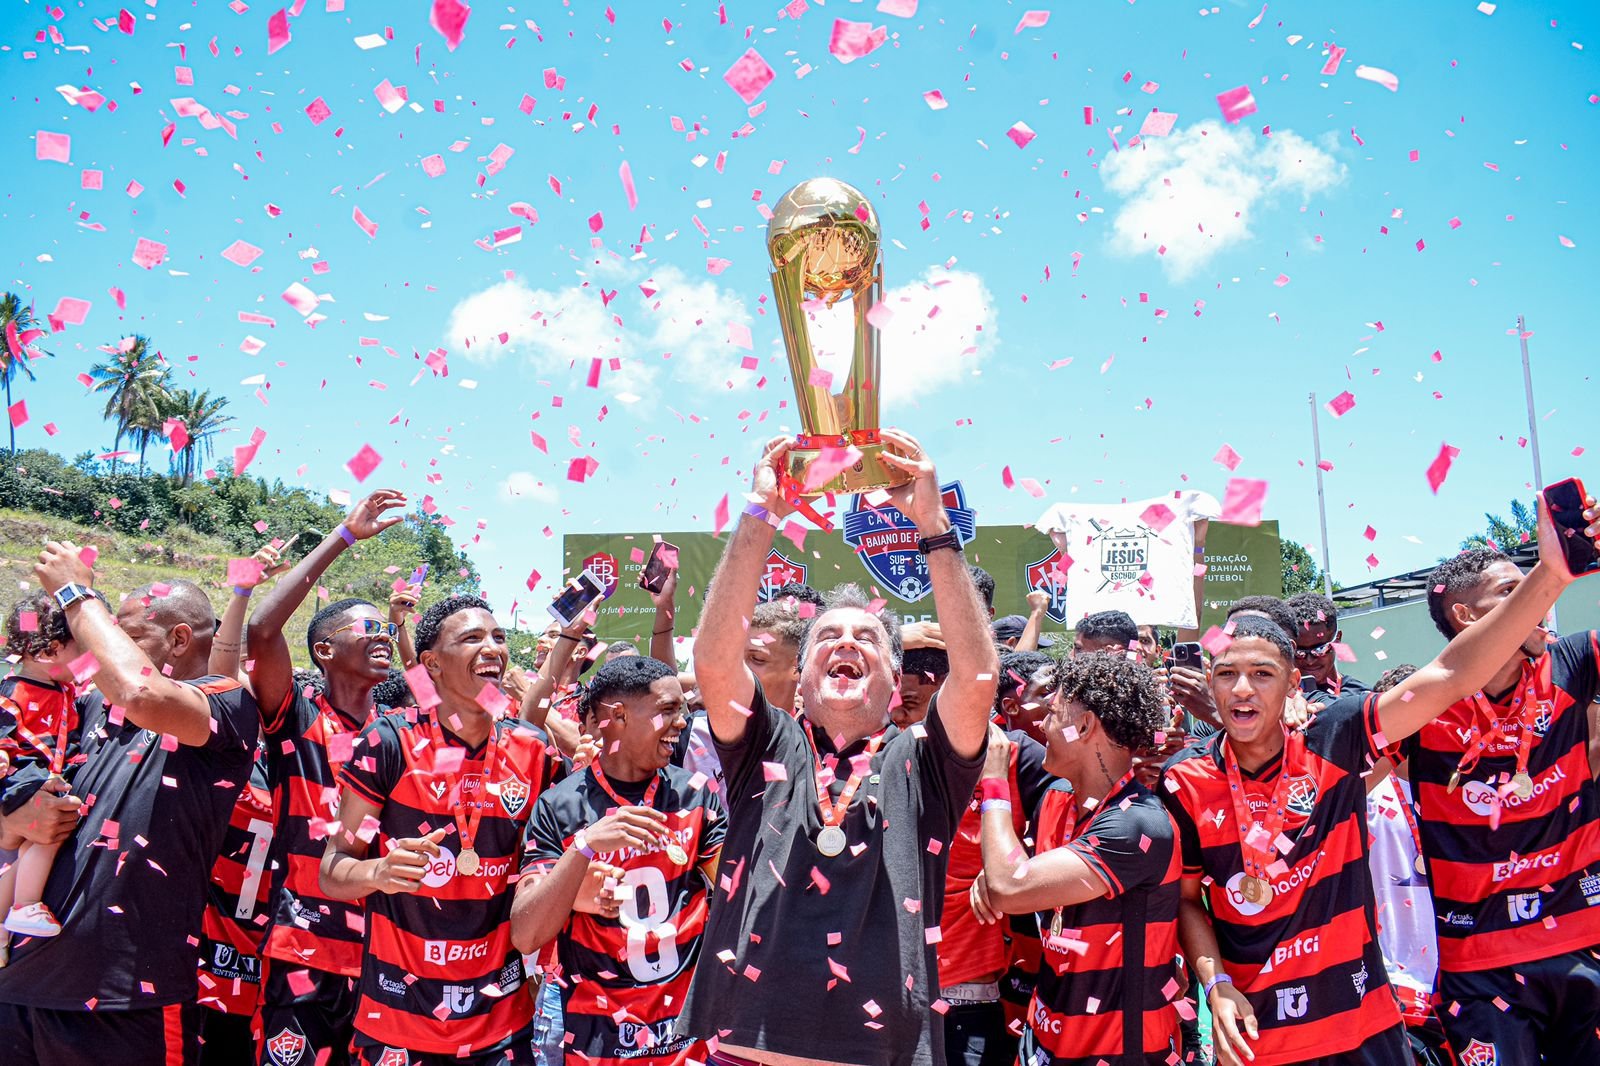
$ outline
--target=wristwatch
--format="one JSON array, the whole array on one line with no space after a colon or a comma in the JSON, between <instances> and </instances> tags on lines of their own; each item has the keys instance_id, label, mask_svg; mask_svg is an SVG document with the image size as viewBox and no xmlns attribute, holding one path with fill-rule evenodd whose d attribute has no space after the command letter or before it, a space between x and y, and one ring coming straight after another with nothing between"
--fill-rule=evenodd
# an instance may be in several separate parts
<instances>
[{"instance_id":1,"label":"wristwatch","mask_svg":"<svg viewBox=\"0 0 1600 1066\"><path fill-rule=\"evenodd\" d=\"M953 528L929 538L918 537L917 548L920 553L925 556L942 549L950 549L962 553L962 543L956 530Z\"/></svg>"},{"instance_id":2,"label":"wristwatch","mask_svg":"<svg viewBox=\"0 0 1600 1066\"><path fill-rule=\"evenodd\" d=\"M89 587L79 583L69 583L54 591L53 596L60 608L64 609L74 603L91 598L93 594Z\"/></svg>"}]
</instances>

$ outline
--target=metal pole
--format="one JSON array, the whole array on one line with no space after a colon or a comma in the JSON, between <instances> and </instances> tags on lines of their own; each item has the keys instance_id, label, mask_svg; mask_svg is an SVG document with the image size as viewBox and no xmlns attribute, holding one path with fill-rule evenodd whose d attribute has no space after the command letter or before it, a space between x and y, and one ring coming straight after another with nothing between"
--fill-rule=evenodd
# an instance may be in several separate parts
<instances>
[{"instance_id":1,"label":"metal pole","mask_svg":"<svg viewBox=\"0 0 1600 1066\"><path fill-rule=\"evenodd\" d=\"M1309 397L1311 413L1321 544L1321 552L1325 594L1331 598L1332 588L1323 476L1316 394L1312 392Z\"/></svg>"},{"instance_id":2,"label":"metal pole","mask_svg":"<svg viewBox=\"0 0 1600 1066\"><path fill-rule=\"evenodd\" d=\"M1536 494L1542 492L1545 482L1543 478L1532 377L1525 317L1519 314L1516 319L1520 348L1529 427L1529 443L1531 448ZM1549 616L1551 631L1558 631L1557 607L1552 606Z\"/></svg>"}]
</instances>

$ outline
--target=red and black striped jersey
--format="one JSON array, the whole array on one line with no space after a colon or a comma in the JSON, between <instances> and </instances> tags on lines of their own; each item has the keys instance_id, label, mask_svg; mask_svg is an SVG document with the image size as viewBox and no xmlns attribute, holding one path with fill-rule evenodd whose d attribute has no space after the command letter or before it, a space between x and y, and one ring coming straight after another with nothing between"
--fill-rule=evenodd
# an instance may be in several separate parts
<instances>
[{"instance_id":1,"label":"red and black striped jersey","mask_svg":"<svg viewBox=\"0 0 1600 1066\"><path fill-rule=\"evenodd\" d=\"M993 981L1006 970L1011 960L1003 924L986 924L979 923L971 907L969 890L984 866L981 845L981 794L976 790L950 844L944 894L945 900L937 949L940 985L944 987L978 981ZM1020 839L1026 832L1028 816L1052 780L1042 766L1044 747L1018 731L1010 736L1013 744L1008 781L1010 788L1013 827Z\"/></svg>"},{"instance_id":2,"label":"red and black striped jersey","mask_svg":"<svg viewBox=\"0 0 1600 1066\"><path fill-rule=\"evenodd\" d=\"M427 715L417 721L398 713L381 715L361 732L352 756L340 773L340 784L378 807L376 834L369 842L368 855L382 855L394 840L422 837L443 827L451 830L416 894L374 894L369 897L355 1029L373 1039L416 1052L459 1055L491 1047L531 1023L534 1003L526 991L522 957L511 944L510 919L513 884L519 871L524 827L549 777L547 750L530 726L506 718L496 722L495 760L485 781L488 742L474 750ZM480 861L476 873L463 873L456 864L464 845L456 833L455 810L469 806L482 813L471 843Z\"/></svg>"},{"instance_id":3,"label":"red and black striped jersey","mask_svg":"<svg viewBox=\"0 0 1600 1066\"><path fill-rule=\"evenodd\" d=\"M273 825L263 748L251 770L250 779L235 802L222 847L212 867L203 919L199 981L199 1003L209 1008L236 1015L254 1014L259 997L261 969L258 947L267 917L266 905L271 895L267 868Z\"/></svg>"},{"instance_id":4,"label":"red and black striped jersey","mask_svg":"<svg viewBox=\"0 0 1600 1066\"><path fill-rule=\"evenodd\" d=\"M1177 754L1165 765L1160 792L1179 829L1185 877L1206 879L1213 925L1226 971L1252 1004L1261 1032L1253 1045L1256 1066L1269 1066L1347 1052L1401 1024L1376 935L1375 906L1369 870L1365 774L1379 755L1376 695L1344 696L1322 709L1304 729L1304 756L1286 769L1281 755L1255 773L1240 771L1246 801L1254 817L1261 817L1281 775L1288 773L1285 821L1277 845L1279 859L1267 868L1274 895L1264 904L1246 899L1241 884L1245 876L1241 836L1224 761L1223 732Z\"/></svg>"},{"instance_id":5,"label":"red and black striped jersey","mask_svg":"<svg viewBox=\"0 0 1600 1066\"><path fill-rule=\"evenodd\" d=\"M26 762L37 763L48 772L59 740L64 735L67 741L63 764L70 761L79 749L80 718L76 705L77 696L72 686L30 679L14 674L0 678L0 752L5 752L14 770Z\"/></svg>"},{"instance_id":6,"label":"red and black striped jersey","mask_svg":"<svg viewBox=\"0 0 1600 1066\"><path fill-rule=\"evenodd\" d=\"M1552 644L1545 655L1526 663L1513 695L1518 698L1518 713L1508 713L1512 699L1483 708L1505 723L1452 792L1448 783L1473 738L1473 726L1488 727L1473 699L1460 701L1401 745L1421 809L1419 828L1435 900L1441 970L1476 971L1542 959L1600 943L1600 795L1588 764L1589 706L1596 696L1600 659L1600 633L1572 634ZM1526 767L1532 783L1532 794L1520 799L1509 782L1516 769L1525 720L1531 735Z\"/></svg>"},{"instance_id":7,"label":"red and black striped jersey","mask_svg":"<svg viewBox=\"0 0 1600 1066\"><path fill-rule=\"evenodd\" d=\"M574 911L556 939L556 959L560 968L568 1056L591 1066L668 1063L706 1057L703 1044L672 1032L697 962L709 904L710 884L702 867L718 857L727 825L721 806L708 787L694 787L691 772L669 765L654 780L661 782L652 797L649 782L609 782L618 795L631 804L649 803L666 814L668 831L686 861L676 863L666 847L598 854L599 859L624 869L622 912L616 920ZM589 768L552 787L540 797L528 826L523 872L546 870L561 858L575 835L618 806Z\"/></svg>"},{"instance_id":8,"label":"red and black striped jersey","mask_svg":"<svg viewBox=\"0 0 1600 1066\"><path fill-rule=\"evenodd\" d=\"M261 956L350 977L360 974L364 903L326 899L319 887L319 869L329 833L338 826L338 768L349 760L360 723L352 721L333 708L321 694L295 688L273 715L263 713L269 774L273 789L274 830L271 852L271 908Z\"/></svg>"},{"instance_id":9,"label":"red and black striped jersey","mask_svg":"<svg viewBox=\"0 0 1600 1066\"><path fill-rule=\"evenodd\" d=\"M1173 821L1157 796L1131 778L1094 811L1080 833L1076 800L1065 782L1049 789L1040 805L1036 833L1036 855L1061 847L1070 848L1107 883L1108 894L1061 910L1059 936L1051 936L1055 912L1042 913L1043 960L1029 1009L1021 1059L1039 1066L1085 1066L1175 1061L1178 1047L1179 950L1177 928L1182 862Z\"/></svg>"}]
</instances>

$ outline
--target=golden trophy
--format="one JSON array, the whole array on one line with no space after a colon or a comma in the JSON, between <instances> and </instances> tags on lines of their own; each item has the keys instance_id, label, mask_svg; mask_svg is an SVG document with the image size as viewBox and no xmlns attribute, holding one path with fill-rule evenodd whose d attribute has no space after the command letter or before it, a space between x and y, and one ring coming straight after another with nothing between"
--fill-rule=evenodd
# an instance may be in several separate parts
<instances>
[{"instance_id":1,"label":"golden trophy","mask_svg":"<svg viewBox=\"0 0 1600 1066\"><path fill-rule=\"evenodd\" d=\"M788 473L802 496L813 497L828 493L859 493L903 484L909 479L880 460L884 449L879 426L880 359L878 330L867 319L883 292L877 216L868 200L854 187L830 178L811 178L790 189L777 203L768 227L767 248L774 267L771 279L803 429L790 452ZM822 299L830 309L847 295L852 299L853 343L850 371L841 391L833 391L834 382L814 372L819 368L804 306L808 299ZM808 480L808 469L828 451L833 467L841 448L858 450L859 459L824 478Z\"/></svg>"}]
</instances>

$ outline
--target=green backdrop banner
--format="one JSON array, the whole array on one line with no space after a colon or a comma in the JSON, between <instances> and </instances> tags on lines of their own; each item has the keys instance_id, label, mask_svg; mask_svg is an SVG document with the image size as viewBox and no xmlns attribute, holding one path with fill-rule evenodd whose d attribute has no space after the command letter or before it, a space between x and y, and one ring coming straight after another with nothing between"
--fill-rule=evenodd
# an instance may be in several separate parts
<instances>
[{"instance_id":1,"label":"green backdrop banner","mask_svg":"<svg viewBox=\"0 0 1600 1066\"><path fill-rule=\"evenodd\" d=\"M780 534L768 558L764 599L785 582L796 579L823 590L848 580L858 583L886 599L905 620L934 619L933 597L904 576L904 559L879 567L889 580L872 571L845 540L843 528L827 535L813 529L799 546ZM602 606L596 633L604 640L631 639L646 647L653 621L652 603L637 581L656 535L649 533L568 534L563 541L565 569L569 579L587 566L618 587ZM1251 528L1212 521L1208 535L1202 629L1220 623L1226 607L1247 594L1282 594L1282 568L1277 521L1267 521ZM976 526L965 548L967 559L982 566L996 578L996 615L1027 614L1026 595L1032 587L1046 587L1054 564L1052 542L1030 527ZM679 547L680 574L676 634L686 636L698 625L705 589L727 541L704 532L661 532L659 537ZM1066 631L1063 598L1054 598L1046 631ZM550 618L537 606L522 616L521 626L540 630Z\"/></svg>"}]
</instances>

